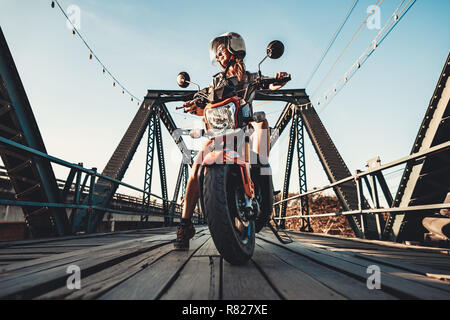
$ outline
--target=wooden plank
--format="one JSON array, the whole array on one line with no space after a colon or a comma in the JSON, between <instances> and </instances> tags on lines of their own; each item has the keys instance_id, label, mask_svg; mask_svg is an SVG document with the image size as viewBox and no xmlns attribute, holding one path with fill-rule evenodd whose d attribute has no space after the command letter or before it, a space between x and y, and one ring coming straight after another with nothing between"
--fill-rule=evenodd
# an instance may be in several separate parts
<instances>
[{"instance_id":1,"label":"wooden plank","mask_svg":"<svg viewBox=\"0 0 450 320\"><path fill-rule=\"evenodd\" d=\"M26 299L41 295L57 288L64 286L67 279L67 267L74 264L80 267L83 277L116 264L161 245L156 243L138 243L130 247L118 249L116 248L101 251L91 255L84 255L80 257L74 257L42 266L38 266L39 268L24 269L25 273L21 272L1 279L0 284L0 298L24 298Z\"/></svg>"},{"instance_id":2,"label":"wooden plank","mask_svg":"<svg viewBox=\"0 0 450 320\"><path fill-rule=\"evenodd\" d=\"M224 300L280 300L280 297L270 284L256 267L253 261L250 261L246 264L242 266L234 266L223 260L223 271L222 294Z\"/></svg>"},{"instance_id":3,"label":"wooden plank","mask_svg":"<svg viewBox=\"0 0 450 320\"><path fill-rule=\"evenodd\" d=\"M220 258L215 256L200 256L194 255L183 269L176 280L168 290L161 298L161 300L218 300L220 295Z\"/></svg>"},{"instance_id":4,"label":"wooden plank","mask_svg":"<svg viewBox=\"0 0 450 320\"><path fill-rule=\"evenodd\" d=\"M342 251L335 251L324 246L313 244L304 244L306 247L319 248L320 251L315 250L320 253L326 252L335 256L343 258L350 262L354 262L364 266L375 263L382 265L382 271L407 279L413 280L428 286L450 292L450 286L434 279L426 276L426 273L439 273L438 269L433 269L429 267L421 267L401 261L396 261L392 259L378 258L371 258L366 255L362 255L352 252L352 250ZM350 258L355 256L355 259Z\"/></svg>"},{"instance_id":5,"label":"wooden plank","mask_svg":"<svg viewBox=\"0 0 450 320\"><path fill-rule=\"evenodd\" d=\"M60 247L57 247L53 248L27 248L21 249L15 248L7 249L3 249L0 251L0 255L7 254L34 254L38 253L47 254L47 255L65 253L71 251L82 250L87 248L85 247L70 248ZM89 247L90 248L93 246Z\"/></svg>"},{"instance_id":6,"label":"wooden plank","mask_svg":"<svg viewBox=\"0 0 450 320\"><path fill-rule=\"evenodd\" d=\"M0 255L0 261L8 261L11 263L19 261L24 261L41 258L46 256L48 255L42 254L29 254L25 255L19 254L11 254L7 255Z\"/></svg>"},{"instance_id":7,"label":"wooden plank","mask_svg":"<svg viewBox=\"0 0 450 320\"><path fill-rule=\"evenodd\" d=\"M266 250L275 255L285 262L307 274L313 278L347 298L354 300L387 300L396 299L395 297L380 290L368 290L365 282L356 279L345 274L317 263L305 257L274 244L267 242L258 240L257 243Z\"/></svg>"},{"instance_id":8,"label":"wooden plank","mask_svg":"<svg viewBox=\"0 0 450 320\"><path fill-rule=\"evenodd\" d=\"M344 296L341 295L327 287L300 270L295 268L276 257L272 255L267 251L258 246L255 251L254 255L252 259L258 267L265 275L272 284L276 287L278 292L282 295L284 299L293 300L345 300Z\"/></svg>"},{"instance_id":9,"label":"wooden plank","mask_svg":"<svg viewBox=\"0 0 450 320\"><path fill-rule=\"evenodd\" d=\"M203 256L220 256L219 252L218 252L211 236L208 241L196 252L194 256L198 257Z\"/></svg>"},{"instance_id":10,"label":"wooden plank","mask_svg":"<svg viewBox=\"0 0 450 320\"><path fill-rule=\"evenodd\" d=\"M423 258L428 260L431 259L436 259L446 261L450 261L450 256L445 254L431 253L425 253L408 251L399 249L400 250L373 250L369 248L357 248L359 249L351 248L344 248L328 247L328 250L333 251L346 251L350 250L354 252L364 253L389 257L387 256L392 256L396 258L415 258L413 259Z\"/></svg>"},{"instance_id":11,"label":"wooden plank","mask_svg":"<svg viewBox=\"0 0 450 320\"><path fill-rule=\"evenodd\" d=\"M148 267L129 279L120 284L99 298L103 300L151 300L159 298L169 287L177 277L181 270L197 249L207 241L208 236L201 236L191 241L189 251L173 251L163 257Z\"/></svg>"},{"instance_id":12,"label":"wooden plank","mask_svg":"<svg viewBox=\"0 0 450 320\"><path fill-rule=\"evenodd\" d=\"M342 236L322 234L313 233L315 234L292 231L288 231L289 235L298 237L304 240L307 239L318 239L316 240L324 239L322 240L328 239L331 241L342 241L342 243L348 242L357 244L358 243L368 245L382 246L387 248L407 250L414 251L414 252L443 253L450 254L450 249L444 248L438 248L409 245L379 240L369 240L357 238L349 238ZM264 230L266 234L270 234L270 230Z\"/></svg>"},{"instance_id":13,"label":"wooden plank","mask_svg":"<svg viewBox=\"0 0 450 320\"><path fill-rule=\"evenodd\" d=\"M450 299L449 293L433 287L435 284L431 282L428 278L416 275L412 276L408 275L405 271L382 265L381 270L382 286L385 291L395 292L395 294L405 298L430 299ZM360 259L316 248L306 248L305 246L295 243L291 243L287 248L303 255L315 261L326 265L339 271L349 273L362 280L366 280L368 276L366 272L368 266L373 265L373 263ZM265 234L263 239L276 243L276 238L269 239Z\"/></svg>"},{"instance_id":14,"label":"wooden plank","mask_svg":"<svg viewBox=\"0 0 450 320\"><path fill-rule=\"evenodd\" d=\"M376 262L382 263L385 265L396 267L401 269L420 274L424 275L427 273L438 273L439 271L434 269L431 267L425 267L409 263L393 257L389 257L389 254L383 254L384 258L379 256L383 253L377 252L372 256L371 251L364 250L363 253L357 252L363 250L345 249L339 249L331 248L321 245L309 243L307 244L301 243L306 246L310 246L316 248L320 248L326 250L330 252L334 252L346 254L350 254L356 257ZM449 267L450 265L450 259L447 260Z\"/></svg>"},{"instance_id":15,"label":"wooden plank","mask_svg":"<svg viewBox=\"0 0 450 320\"><path fill-rule=\"evenodd\" d=\"M119 284L146 268L153 263L169 252L173 250L173 245L170 243L129 259L86 277L81 279L81 289L77 290L70 290L65 286L38 297L37 299L82 299L89 300L97 298Z\"/></svg>"},{"instance_id":16,"label":"wooden plank","mask_svg":"<svg viewBox=\"0 0 450 320\"><path fill-rule=\"evenodd\" d=\"M393 257L382 257L376 256L369 254L353 253L354 256L360 258L365 259L370 261L379 262L383 264L403 269L412 272L417 273L422 275L426 275L428 273L439 273L440 270L436 269L428 262L426 266L422 266L419 264L414 264L414 259L409 262L401 259L396 259ZM450 271L449 274L450 276Z\"/></svg>"},{"instance_id":17,"label":"wooden plank","mask_svg":"<svg viewBox=\"0 0 450 320\"><path fill-rule=\"evenodd\" d=\"M47 238L43 239L25 240L13 241L8 241L0 242L0 248L12 247L16 246L25 245L29 245L45 243L57 242L74 239L79 239L94 238L105 237L113 235L118 235L124 233L129 233L134 231L123 231L111 233L112 232L104 233L99 233L83 235L72 236L62 237Z\"/></svg>"},{"instance_id":18,"label":"wooden plank","mask_svg":"<svg viewBox=\"0 0 450 320\"><path fill-rule=\"evenodd\" d=\"M19 263L0 268L0 279L6 275L4 274L10 275L18 272L22 272L24 268L32 269L32 272L36 272L43 269L52 267L46 264L51 263L57 263L55 264L67 263L81 259L85 255L95 254L111 249L118 250L129 247L133 245L139 245L146 242L150 243L153 241L163 241L159 235L153 236L119 242L108 245L95 247L76 251L71 251L50 256L21 263ZM173 234L171 238L176 238ZM162 238L167 239L164 235Z\"/></svg>"},{"instance_id":19,"label":"wooden plank","mask_svg":"<svg viewBox=\"0 0 450 320\"><path fill-rule=\"evenodd\" d=\"M100 245L92 244L80 244L62 243L58 243L56 244L48 245L28 246L14 247L15 250L19 250L19 249L23 250L28 249L32 249L37 251L41 249L62 249L67 248L67 250L74 250L72 249L78 250L83 249L87 247L91 247L98 246ZM5 249L3 250L7 250L9 249Z\"/></svg>"}]
</instances>

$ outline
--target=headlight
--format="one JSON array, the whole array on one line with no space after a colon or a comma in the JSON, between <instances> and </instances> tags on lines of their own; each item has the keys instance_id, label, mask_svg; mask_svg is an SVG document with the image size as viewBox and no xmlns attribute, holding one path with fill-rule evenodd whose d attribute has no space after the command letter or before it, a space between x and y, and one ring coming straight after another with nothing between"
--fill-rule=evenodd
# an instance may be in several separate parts
<instances>
[{"instance_id":1,"label":"headlight","mask_svg":"<svg viewBox=\"0 0 450 320\"><path fill-rule=\"evenodd\" d=\"M234 129L235 125L234 117L236 108L235 104L232 102L227 105L211 109L206 110L206 119L208 123L210 130L214 132L214 134L218 134L228 129Z\"/></svg>"}]
</instances>

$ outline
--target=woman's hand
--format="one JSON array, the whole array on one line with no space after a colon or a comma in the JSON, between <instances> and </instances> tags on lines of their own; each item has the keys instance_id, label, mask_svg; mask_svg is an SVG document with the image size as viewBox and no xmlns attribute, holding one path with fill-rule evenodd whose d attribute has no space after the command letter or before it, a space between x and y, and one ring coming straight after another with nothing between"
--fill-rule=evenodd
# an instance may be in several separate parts
<instances>
[{"instance_id":1,"label":"woman's hand","mask_svg":"<svg viewBox=\"0 0 450 320\"><path fill-rule=\"evenodd\" d=\"M195 114L201 116L203 115L203 109L199 108L197 105L197 99L196 99L185 102L183 105L184 111L186 113L190 112L189 113Z\"/></svg>"},{"instance_id":2,"label":"woman's hand","mask_svg":"<svg viewBox=\"0 0 450 320\"><path fill-rule=\"evenodd\" d=\"M282 82L284 83L276 84L271 84L269 87L270 90L274 91L279 89L283 87L288 82ZM284 72L277 72L275 76L276 79L280 79L284 77L288 76L288 73Z\"/></svg>"}]
</instances>

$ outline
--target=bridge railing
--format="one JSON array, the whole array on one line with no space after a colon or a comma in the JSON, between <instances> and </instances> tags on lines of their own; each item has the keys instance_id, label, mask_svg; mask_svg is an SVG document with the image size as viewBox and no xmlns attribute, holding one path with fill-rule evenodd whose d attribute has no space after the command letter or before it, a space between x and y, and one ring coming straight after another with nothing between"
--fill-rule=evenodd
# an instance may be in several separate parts
<instances>
[{"instance_id":1,"label":"bridge railing","mask_svg":"<svg viewBox=\"0 0 450 320\"><path fill-rule=\"evenodd\" d=\"M397 207L381 208L376 185L374 178L372 181L371 190L371 197L375 208L365 209L363 205L364 200L362 180L369 176L373 178L384 170L410 162L423 159L430 156L450 149L450 142L446 142L435 146L423 151L415 153L392 162L382 165L380 164L374 167L369 167L369 169L363 172L358 171L353 175L322 187L294 196L278 201L273 204L274 208L285 202L291 201L297 199L301 199L310 195L332 188L350 181L355 181L358 195L358 209L354 210L339 212L333 212L321 214L306 214L289 216L283 217L279 216L273 218L276 220L283 220L301 218L318 218L353 215L358 215L362 218L363 215L370 214L376 215L377 219L377 225L379 238L381 239L382 232L379 219L379 215L383 213L413 213L433 210L450 209L450 203L433 204L425 205L417 205L405 207ZM363 218L361 222L363 225Z\"/></svg>"},{"instance_id":2,"label":"bridge railing","mask_svg":"<svg viewBox=\"0 0 450 320\"><path fill-rule=\"evenodd\" d=\"M43 207L56 207L68 209L86 209L91 211L96 210L125 215L132 215L147 216L154 215L143 210L139 212L133 211L120 210L112 208L106 208L91 204L94 191L95 178L101 178L119 185L164 201L172 204L174 200L165 199L155 194L146 192L142 189L97 172L95 168L91 169L84 168L83 166L71 163L15 142L0 136L0 144L6 145L10 148L24 152L56 164L73 170L77 173L83 173L91 177L89 184L83 189L87 191L79 192L79 188L75 187L75 193L74 197L77 199L76 203L56 203L42 202L20 201L5 199L0 199L0 205L20 206ZM115 193L114 199L118 201L125 201L134 203L145 208L140 198ZM182 205L176 203L176 208L175 212L177 216L181 214ZM163 210L164 206L155 202L150 204L150 206L159 208ZM82 199L88 197L88 204L82 204ZM72 182L69 188L72 189L74 184Z\"/></svg>"}]
</instances>

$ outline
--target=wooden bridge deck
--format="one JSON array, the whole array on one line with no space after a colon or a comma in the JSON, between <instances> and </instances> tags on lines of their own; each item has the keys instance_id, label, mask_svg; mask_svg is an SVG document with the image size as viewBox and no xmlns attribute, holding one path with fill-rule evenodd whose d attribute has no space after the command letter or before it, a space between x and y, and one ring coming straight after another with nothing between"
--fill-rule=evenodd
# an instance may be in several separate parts
<instances>
[{"instance_id":1,"label":"wooden bridge deck","mask_svg":"<svg viewBox=\"0 0 450 320\"><path fill-rule=\"evenodd\" d=\"M376 241L355 240L301 233L290 233L295 242L282 246L268 229L258 234L257 245L253 259L245 266L232 266L219 257L206 226L199 227L188 252L173 251L172 242L175 237L175 228L168 228L122 232L78 237L0 243L0 299L140 299L205 300L358 299L450 299L450 259L449 250L433 248L413 247ZM70 290L66 287L68 276L67 267L75 264L81 268L81 289ZM381 270L381 289L369 290L366 283L368 278L367 267L376 264Z\"/></svg>"}]
</instances>

